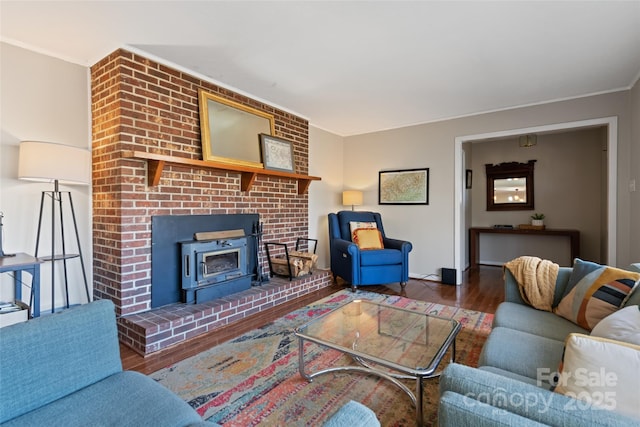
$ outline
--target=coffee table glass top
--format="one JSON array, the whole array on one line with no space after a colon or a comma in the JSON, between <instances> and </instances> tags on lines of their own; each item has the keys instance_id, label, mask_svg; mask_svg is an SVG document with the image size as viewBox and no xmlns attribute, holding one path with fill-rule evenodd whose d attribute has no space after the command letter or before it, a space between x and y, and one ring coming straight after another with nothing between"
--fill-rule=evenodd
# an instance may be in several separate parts
<instances>
[{"instance_id":1,"label":"coffee table glass top","mask_svg":"<svg viewBox=\"0 0 640 427\"><path fill-rule=\"evenodd\" d=\"M295 334L303 338L341 351L345 353L412 374L423 376L433 373L460 329L460 323L452 319L443 318L409 310L363 300L354 300L296 329Z\"/></svg>"}]
</instances>

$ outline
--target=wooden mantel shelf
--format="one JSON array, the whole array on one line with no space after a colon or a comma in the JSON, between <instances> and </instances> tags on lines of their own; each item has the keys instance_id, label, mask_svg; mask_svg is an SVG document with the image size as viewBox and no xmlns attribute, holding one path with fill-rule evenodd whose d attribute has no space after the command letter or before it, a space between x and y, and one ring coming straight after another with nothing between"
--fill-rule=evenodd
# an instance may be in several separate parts
<instances>
[{"instance_id":1,"label":"wooden mantel shelf","mask_svg":"<svg viewBox=\"0 0 640 427\"><path fill-rule=\"evenodd\" d=\"M252 185L255 179L259 175L265 175L286 178L296 180L298 184L298 194L301 195L306 192L311 182L317 180L321 180L320 177L311 176L281 171L272 170L239 165L177 157L139 151L123 151L123 157L144 160L147 162L147 180L149 186L158 186L162 172L166 163L191 166L208 169L215 169L241 173L241 191L250 191Z\"/></svg>"}]
</instances>

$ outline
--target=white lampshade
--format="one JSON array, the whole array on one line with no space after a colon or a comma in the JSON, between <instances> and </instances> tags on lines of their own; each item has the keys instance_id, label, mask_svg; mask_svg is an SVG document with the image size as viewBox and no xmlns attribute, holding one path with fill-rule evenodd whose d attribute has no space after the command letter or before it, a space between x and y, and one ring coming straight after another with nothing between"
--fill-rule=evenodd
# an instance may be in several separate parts
<instances>
[{"instance_id":1,"label":"white lampshade","mask_svg":"<svg viewBox=\"0 0 640 427\"><path fill-rule=\"evenodd\" d=\"M348 191L343 191L342 195L343 205L348 206L358 206L363 204L363 191L350 190Z\"/></svg>"},{"instance_id":2,"label":"white lampshade","mask_svg":"<svg viewBox=\"0 0 640 427\"><path fill-rule=\"evenodd\" d=\"M56 180L60 183L75 185L88 185L91 181L91 154L89 150L57 143L30 141L24 141L20 143L18 176L21 179L36 181L52 182Z\"/></svg>"}]
</instances>

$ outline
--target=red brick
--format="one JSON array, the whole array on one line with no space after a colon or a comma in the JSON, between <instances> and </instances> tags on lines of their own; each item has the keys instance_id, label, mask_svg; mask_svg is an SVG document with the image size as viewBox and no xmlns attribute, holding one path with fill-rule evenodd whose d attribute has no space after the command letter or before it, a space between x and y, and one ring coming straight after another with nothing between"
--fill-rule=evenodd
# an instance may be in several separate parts
<instances>
[{"instance_id":1,"label":"red brick","mask_svg":"<svg viewBox=\"0 0 640 427\"><path fill-rule=\"evenodd\" d=\"M122 159L122 150L138 150L197 159L201 158L201 150L197 89L201 88L273 114L278 135L294 142L294 160L298 173L305 173L308 169L308 122L304 119L189 75L120 48L91 67L94 170L93 174L94 270L96 296L111 298L118 305L117 310L124 315L149 310L151 265L150 256L150 220L153 215L256 212L268 223L270 240L294 243L296 237L304 237L308 224L308 200L306 195L298 196L296 181L259 176L250 192L240 192L238 173L171 165L165 169L158 187L147 187L145 162L133 159ZM239 312L227 305L209 314L210 322L197 326L198 330L228 323L230 316L237 316ZM174 342L174 336L148 344L140 336L134 339L137 351L155 349ZM262 296L259 304L252 298L250 308L243 306L241 310L260 310L273 304L273 300ZM224 312L227 318L219 317Z\"/></svg>"}]
</instances>

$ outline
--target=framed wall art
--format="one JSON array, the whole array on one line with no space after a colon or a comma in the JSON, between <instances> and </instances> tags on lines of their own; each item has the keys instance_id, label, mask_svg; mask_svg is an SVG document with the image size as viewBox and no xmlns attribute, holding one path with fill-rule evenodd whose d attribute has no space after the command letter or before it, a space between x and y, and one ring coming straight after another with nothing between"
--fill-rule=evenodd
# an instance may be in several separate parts
<instances>
[{"instance_id":1,"label":"framed wall art","mask_svg":"<svg viewBox=\"0 0 640 427\"><path fill-rule=\"evenodd\" d=\"M280 171L295 172L292 142L288 141L284 139L265 134L260 134L260 143L262 160L265 169L278 170Z\"/></svg>"},{"instance_id":2,"label":"framed wall art","mask_svg":"<svg viewBox=\"0 0 640 427\"><path fill-rule=\"evenodd\" d=\"M471 189L472 187L472 170L470 169L466 169L465 182L465 189Z\"/></svg>"},{"instance_id":3,"label":"framed wall art","mask_svg":"<svg viewBox=\"0 0 640 427\"><path fill-rule=\"evenodd\" d=\"M379 172L379 204L384 205L408 205L429 204L429 168L422 168L420 169L392 170Z\"/></svg>"}]
</instances>

